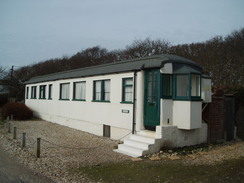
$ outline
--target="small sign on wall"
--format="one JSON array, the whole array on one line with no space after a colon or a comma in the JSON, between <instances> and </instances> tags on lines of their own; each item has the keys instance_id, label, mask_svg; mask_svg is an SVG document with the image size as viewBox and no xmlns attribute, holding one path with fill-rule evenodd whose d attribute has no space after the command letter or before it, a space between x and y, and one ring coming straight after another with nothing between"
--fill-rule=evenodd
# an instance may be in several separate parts
<instances>
[{"instance_id":1,"label":"small sign on wall","mask_svg":"<svg viewBox=\"0 0 244 183\"><path fill-rule=\"evenodd\" d=\"M122 108L122 113L129 113L129 110L123 109Z\"/></svg>"}]
</instances>

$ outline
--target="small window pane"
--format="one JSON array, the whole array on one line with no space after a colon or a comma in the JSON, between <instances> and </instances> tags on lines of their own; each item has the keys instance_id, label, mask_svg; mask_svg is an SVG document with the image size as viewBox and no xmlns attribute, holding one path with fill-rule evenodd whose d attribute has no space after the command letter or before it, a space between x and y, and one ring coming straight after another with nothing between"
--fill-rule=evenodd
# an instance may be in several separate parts
<instances>
[{"instance_id":1,"label":"small window pane","mask_svg":"<svg viewBox=\"0 0 244 183\"><path fill-rule=\"evenodd\" d=\"M177 75L177 79L176 90L177 94L176 95L180 97L185 97L189 96L189 82L188 75Z\"/></svg>"},{"instance_id":2,"label":"small window pane","mask_svg":"<svg viewBox=\"0 0 244 183\"><path fill-rule=\"evenodd\" d=\"M66 84L61 84L60 87L60 93L61 91L60 95L60 99L69 99L70 85L69 83L64 83Z\"/></svg>"},{"instance_id":3,"label":"small window pane","mask_svg":"<svg viewBox=\"0 0 244 183\"><path fill-rule=\"evenodd\" d=\"M85 85L86 87L85 82L76 82L78 83L74 83L74 99L79 100L85 100Z\"/></svg>"},{"instance_id":4,"label":"small window pane","mask_svg":"<svg viewBox=\"0 0 244 183\"><path fill-rule=\"evenodd\" d=\"M123 88L122 91L123 89L122 94L122 101L125 102L132 102L133 100L133 78L124 78L122 82L123 82L123 86L122 86Z\"/></svg>"},{"instance_id":5,"label":"small window pane","mask_svg":"<svg viewBox=\"0 0 244 183\"><path fill-rule=\"evenodd\" d=\"M48 99L52 99L52 84L49 84L49 90L48 95Z\"/></svg>"},{"instance_id":6,"label":"small window pane","mask_svg":"<svg viewBox=\"0 0 244 183\"><path fill-rule=\"evenodd\" d=\"M110 99L110 80L105 80L104 83L104 100L109 101Z\"/></svg>"},{"instance_id":7,"label":"small window pane","mask_svg":"<svg viewBox=\"0 0 244 183\"><path fill-rule=\"evenodd\" d=\"M94 100L101 100L101 91L102 81L95 81L94 84L94 88L95 86L94 91L95 89L94 94Z\"/></svg>"},{"instance_id":8,"label":"small window pane","mask_svg":"<svg viewBox=\"0 0 244 183\"><path fill-rule=\"evenodd\" d=\"M200 96L200 75L192 75L191 78L191 96Z\"/></svg>"},{"instance_id":9,"label":"small window pane","mask_svg":"<svg viewBox=\"0 0 244 183\"><path fill-rule=\"evenodd\" d=\"M163 82L163 87L162 85L163 89L163 97L172 97L172 75L166 75L164 74L162 78Z\"/></svg>"}]
</instances>

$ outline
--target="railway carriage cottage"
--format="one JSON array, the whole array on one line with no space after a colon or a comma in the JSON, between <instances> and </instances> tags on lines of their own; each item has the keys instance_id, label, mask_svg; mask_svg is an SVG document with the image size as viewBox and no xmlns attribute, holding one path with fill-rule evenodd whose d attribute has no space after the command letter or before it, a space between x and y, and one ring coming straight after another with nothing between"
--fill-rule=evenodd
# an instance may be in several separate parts
<instances>
[{"instance_id":1,"label":"railway carriage cottage","mask_svg":"<svg viewBox=\"0 0 244 183\"><path fill-rule=\"evenodd\" d=\"M178 147L199 144L207 141L207 124L202 121L202 104L211 102L211 79L203 75L203 71L201 66L190 60L177 56L165 54L154 56L89 67L35 77L26 82L26 105L34 111L34 115L45 120L101 136L109 137L113 139L123 139L124 143L119 145L116 151L122 153L135 157L159 151L163 146Z\"/></svg>"}]
</instances>

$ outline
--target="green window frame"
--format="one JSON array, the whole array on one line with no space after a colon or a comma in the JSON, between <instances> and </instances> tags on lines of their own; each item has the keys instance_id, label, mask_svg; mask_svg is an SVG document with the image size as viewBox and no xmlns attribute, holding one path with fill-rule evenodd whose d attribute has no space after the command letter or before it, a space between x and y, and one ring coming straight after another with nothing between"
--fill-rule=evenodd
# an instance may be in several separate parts
<instances>
[{"instance_id":1,"label":"green window frame","mask_svg":"<svg viewBox=\"0 0 244 183\"><path fill-rule=\"evenodd\" d=\"M131 78L122 78L122 102L120 103L133 103L133 77L129 77Z\"/></svg>"},{"instance_id":2,"label":"green window frame","mask_svg":"<svg viewBox=\"0 0 244 183\"><path fill-rule=\"evenodd\" d=\"M95 80L97 81L93 81L93 102L110 102L110 80Z\"/></svg>"},{"instance_id":3,"label":"green window frame","mask_svg":"<svg viewBox=\"0 0 244 183\"><path fill-rule=\"evenodd\" d=\"M73 85L73 100L76 101L85 101L86 95L86 82L84 81L80 81L82 82L74 82Z\"/></svg>"},{"instance_id":4,"label":"green window frame","mask_svg":"<svg viewBox=\"0 0 244 183\"><path fill-rule=\"evenodd\" d=\"M162 74L162 98L165 99L172 99L173 95L173 75L171 74Z\"/></svg>"},{"instance_id":5,"label":"green window frame","mask_svg":"<svg viewBox=\"0 0 244 183\"><path fill-rule=\"evenodd\" d=\"M195 101L193 100L200 101L201 99L201 76L198 74L174 74L173 79L173 98L176 100L190 100Z\"/></svg>"},{"instance_id":6,"label":"green window frame","mask_svg":"<svg viewBox=\"0 0 244 183\"><path fill-rule=\"evenodd\" d=\"M29 87L26 87L26 95L25 96L27 100L29 96Z\"/></svg>"},{"instance_id":7,"label":"green window frame","mask_svg":"<svg viewBox=\"0 0 244 183\"><path fill-rule=\"evenodd\" d=\"M36 90L37 86L32 86L31 89L31 99L36 99Z\"/></svg>"},{"instance_id":8,"label":"green window frame","mask_svg":"<svg viewBox=\"0 0 244 183\"><path fill-rule=\"evenodd\" d=\"M49 84L48 87L48 99L51 100L52 100L52 84Z\"/></svg>"},{"instance_id":9,"label":"green window frame","mask_svg":"<svg viewBox=\"0 0 244 183\"><path fill-rule=\"evenodd\" d=\"M39 88L39 99L46 99L46 85L40 85Z\"/></svg>"},{"instance_id":10,"label":"green window frame","mask_svg":"<svg viewBox=\"0 0 244 183\"><path fill-rule=\"evenodd\" d=\"M61 83L60 86L60 95L59 100L69 100L70 98L70 83Z\"/></svg>"}]
</instances>

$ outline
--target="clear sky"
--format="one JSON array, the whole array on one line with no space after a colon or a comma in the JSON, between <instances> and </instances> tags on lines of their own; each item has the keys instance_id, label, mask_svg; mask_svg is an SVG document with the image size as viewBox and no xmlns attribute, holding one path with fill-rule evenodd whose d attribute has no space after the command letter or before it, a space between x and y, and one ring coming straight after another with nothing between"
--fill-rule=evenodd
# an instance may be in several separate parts
<instances>
[{"instance_id":1,"label":"clear sky","mask_svg":"<svg viewBox=\"0 0 244 183\"><path fill-rule=\"evenodd\" d=\"M106 48L110 50L117 49L123 49L126 45L130 45L135 39L144 39L149 36L152 39L161 39L169 41L174 45L179 44L205 41L215 36L220 35L225 36L229 34L233 31L244 27L244 0L0 0L0 66L4 66L8 69L13 65L17 67L32 64L52 58L59 58L63 56L70 56L84 49L98 45Z\"/></svg>"}]
</instances>

